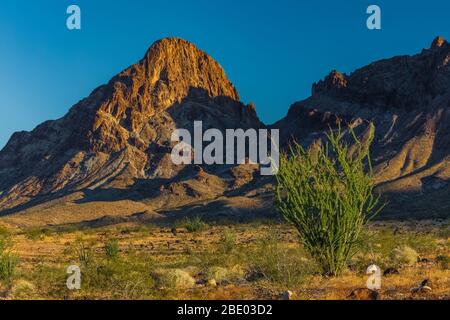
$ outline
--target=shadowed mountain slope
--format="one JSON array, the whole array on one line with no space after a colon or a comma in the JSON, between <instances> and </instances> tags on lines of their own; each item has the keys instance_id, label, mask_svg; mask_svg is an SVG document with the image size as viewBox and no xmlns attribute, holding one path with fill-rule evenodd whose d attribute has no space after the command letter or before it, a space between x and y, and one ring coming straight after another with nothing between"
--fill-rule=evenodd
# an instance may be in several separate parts
<instances>
[{"instance_id":1,"label":"shadowed mountain slope","mask_svg":"<svg viewBox=\"0 0 450 320\"><path fill-rule=\"evenodd\" d=\"M349 123L361 135L367 134L368 122L375 124L376 134L372 149L372 156L375 166L376 180L381 191L389 196L389 210L406 216L411 215L431 216L435 214L448 215L450 207L450 52L450 44L439 36L433 42L431 47L414 56L401 56L375 62L348 75L333 71L323 80L313 85L311 97L305 100L292 105L287 116L273 126L281 128L284 144L294 137L307 145L330 126L334 128L339 121Z\"/></svg>"}]
</instances>

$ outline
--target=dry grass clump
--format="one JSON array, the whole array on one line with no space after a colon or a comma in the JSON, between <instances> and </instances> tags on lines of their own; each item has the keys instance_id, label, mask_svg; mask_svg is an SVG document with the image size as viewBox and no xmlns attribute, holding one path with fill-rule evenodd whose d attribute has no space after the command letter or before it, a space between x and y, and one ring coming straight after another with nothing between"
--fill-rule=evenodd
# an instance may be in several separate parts
<instances>
[{"instance_id":1,"label":"dry grass clump","mask_svg":"<svg viewBox=\"0 0 450 320\"><path fill-rule=\"evenodd\" d=\"M394 249L392 253L392 259L394 263L398 266L412 266L417 263L419 255L418 255L417 251L408 246L405 245Z\"/></svg>"}]
</instances>

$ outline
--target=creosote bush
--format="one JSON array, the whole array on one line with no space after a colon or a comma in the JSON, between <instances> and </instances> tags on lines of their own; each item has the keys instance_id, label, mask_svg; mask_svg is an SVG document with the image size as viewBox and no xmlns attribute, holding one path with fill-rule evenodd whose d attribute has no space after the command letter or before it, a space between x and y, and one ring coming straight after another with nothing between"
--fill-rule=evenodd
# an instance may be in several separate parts
<instances>
[{"instance_id":1,"label":"creosote bush","mask_svg":"<svg viewBox=\"0 0 450 320\"><path fill-rule=\"evenodd\" d=\"M334 131L330 130L323 142L306 151L300 144L295 143L291 146L289 154L282 154L280 160L280 167L277 176L277 187L276 191L277 205L283 216L296 227L304 247L321 268L324 275L331 276L337 276L344 270L349 260L356 252L364 227L369 220L381 210L378 197L374 195L374 188L369 151L369 147L374 135L374 128L371 124L368 137L365 142L360 141L351 129L350 133L352 144L343 140L345 135L341 129Z\"/></svg>"}]
</instances>

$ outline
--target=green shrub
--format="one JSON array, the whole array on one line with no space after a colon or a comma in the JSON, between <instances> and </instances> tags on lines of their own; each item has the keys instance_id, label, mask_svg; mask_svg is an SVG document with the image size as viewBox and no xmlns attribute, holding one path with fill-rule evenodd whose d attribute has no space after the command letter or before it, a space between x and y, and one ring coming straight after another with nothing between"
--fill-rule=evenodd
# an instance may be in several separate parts
<instances>
[{"instance_id":1,"label":"green shrub","mask_svg":"<svg viewBox=\"0 0 450 320\"><path fill-rule=\"evenodd\" d=\"M15 255L11 253L11 249L12 245L8 237L0 237L0 281L5 281L9 282L13 278L15 270L18 264L18 259Z\"/></svg>"},{"instance_id":2,"label":"green shrub","mask_svg":"<svg viewBox=\"0 0 450 320\"><path fill-rule=\"evenodd\" d=\"M314 149L306 150L296 143L291 146L289 155L283 153L280 158L280 167L277 176L277 187L276 191L277 205L283 216L296 227L305 248L321 267L324 275L333 276L339 275L347 265L348 260L355 254L364 228L369 219L379 212L380 208L376 209L380 197L374 197L374 184L372 179L369 148L375 130L371 125L369 138L363 143L357 138L354 132L350 130L353 140L352 147L344 141L344 135L340 129L336 132L330 131L326 140Z\"/></svg>"},{"instance_id":3,"label":"green shrub","mask_svg":"<svg viewBox=\"0 0 450 320\"><path fill-rule=\"evenodd\" d=\"M309 260L305 256L301 250L297 248L290 248L282 245L277 239L271 238L260 240L255 250L247 255L250 268L249 276L252 277L264 279L285 289L300 285L304 282L305 278L316 271L316 266Z\"/></svg>"},{"instance_id":4,"label":"green shrub","mask_svg":"<svg viewBox=\"0 0 450 320\"><path fill-rule=\"evenodd\" d=\"M221 242L219 248L220 251L226 254L228 254L232 253L235 249L237 240L235 232L225 231Z\"/></svg>"},{"instance_id":5,"label":"green shrub","mask_svg":"<svg viewBox=\"0 0 450 320\"><path fill-rule=\"evenodd\" d=\"M150 293L154 285L154 281L150 276L152 269L153 262L151 257L147 255L138 256L131 252L120 259L102 259L99 257L92 257L88 265L83 267L82 274L82 286L83 294L88 298L92 296L102 296L107 293L112 295L108 298L117 299L126 299L126 300L142 298L150 298Z\"/></svg>"},{"instance_id":6,"label":"green shrub","mask_svg":"<svg viewBox=\"0 0 450 320\"><path fill-rule=\"evenodd\" d=\"M115 259L119 256L120 250L119 244L118 240L109 240L105 243L104 250L105 254L108 259Z\"/></svg>"},{"instance_id":7,"label":"green shrub","mask_svg":"<svg viewBox=\"0 0 450 320\"><path fill-rule=\"evenodd\" d=\"M197 216L193 217L187 217L177 223L177 227L184 228L189 232L193 233L194 232L199 232L205 230L207 226L203 221L201 217Z\"/></svg>"},{"instance_id":8,"label":"green shrub","mask_svg":"<svg viewBox=\"0 0 450 320\"><path fill-rule=\"evenodd\" d=\"M78 259L81 265L85 266L89 266L93 260L93 256L91 247L87 246L83 241L79 240L78 242L77 240L76 246L75 248Z\"/></svg>"}]
</instances>

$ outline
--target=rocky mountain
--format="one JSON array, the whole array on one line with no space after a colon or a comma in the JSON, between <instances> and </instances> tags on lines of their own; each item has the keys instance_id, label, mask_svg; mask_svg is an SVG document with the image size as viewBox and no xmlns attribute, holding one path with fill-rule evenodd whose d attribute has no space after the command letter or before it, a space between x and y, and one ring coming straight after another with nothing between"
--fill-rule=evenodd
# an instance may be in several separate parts
<instances>
[{"instance_id":1,"label":"rocky mountain","mask_svg":"<svg viewBox=\"0 0 450 320\"><path fill-rule=\"evenodd\" d=\"M197 166L174 166L169 156L172 150L171 135L175 128L192 129L194 120L202 120L204 128L258 128L263 126L256 114L254 107L243 105L236 90L225 74L221 66L208 55L187 41L174 38L167 38L153 44L142 60L123 71L104 85L94 90L90 96L73 106L65 116L59 120L45 122L32 131L15 133L0 154L0 207L4 213L13 213L82 192L76 199L87 202L112 201L123 199L148 200L154 208L213 198L245 182L240 181L239 168L223 168L211 175Z\"/></svg>"},{"instance_id":2,"label":"rocky mountain","mask_svg":"<svg viewBox=\"0 0 450 320\"><path fill-rule=\"evenodd\" d=\"M313 85L311 97L305 100L292 105L286 117L274 125L282 130L284 143L293 138L308 144L329 127L335 127L338 122L348 123L358 132L363 135L368 132L368 122L375 124L375 139L371 150L375 168L375 176L380 189L389 201L388 212L404 216L414 216L431 217L435 215L448 216L450 206L450 44L440 36L432 42L431 47L414 56L400 56L376 62L347 75L334 70L323 80Z\"/></svg>"},{"instance_id":3,"label":"rocky mountain","mask_svg":"<svg viewBox=\"0 0 450 320\"><path fill-rule=\"evenodd\" d=\"M263 128L252 105L245 105L240 102L238 93L217 62L190 43L181 39L169 38L154 43L141 61L125 70L78 103L62 119L45 122L32 131L15 133L0 154L0 212L14 223L24 225L76 223L83 221L110 222L126 219L162 218L184 214L205 214L217 216L273 214L272 193L273 179L260 177L256 165L219 166L174 165L169 157L173 146L169 138L175 128L192 129L194 120L202 120L205 128ZM339 122L349 124L361 136L368 134L369 123L376 125L372 154L378 188L389 202L386 215L407 217L412 215L424 217L448 216L450 206L450 44L439 36L429 48L414 56L401 56L376 62L347 75L334 70L324 79L313 85L311 97L291 106L286 117L270 127L279 128L283 146L295 138L307 146Z\"/></svg>"}]
</instances>

